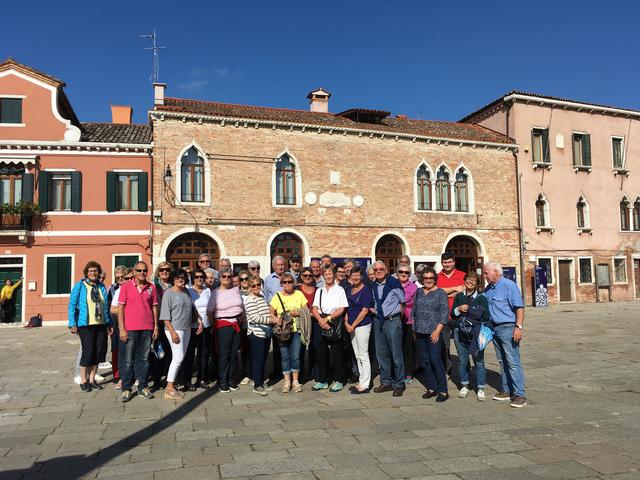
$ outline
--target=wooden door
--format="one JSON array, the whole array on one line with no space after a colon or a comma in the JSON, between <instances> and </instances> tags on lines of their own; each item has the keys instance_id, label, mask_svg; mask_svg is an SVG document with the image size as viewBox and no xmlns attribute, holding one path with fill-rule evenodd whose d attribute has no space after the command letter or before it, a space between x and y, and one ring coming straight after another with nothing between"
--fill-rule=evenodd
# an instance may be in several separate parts
<instances>
[{"instance_id":1,"label":"wooden door","mask_svg":"<svg viewBox=\"0 0 640 480\"><path fill-rule=\"evenodd\" d=\"M635 286L635 298L640 298L640 259L633 259L633 267Z\"/></svg>"},{"instance_id":2,"label":"wooden door","mask_svg":"<svg viewBox=\"0 0 640 480\"><path fill-rule=\"evenodd\" d=\"M200 254L208 254L211 261L210 266L217 269L220 256L219 250L216 242L206 235L194 232L180 236L172 242L167 251L167 260L174 265L174 268L182 268L189 267L193 270L199 267L197 261Z\"/></svg>"},{"instance_id":3,"label":"wooden door","mask_svg":"<svg viewBox=\"0 0 640 480\"><path fill-rule=\"evenodd\" d=\"M398 260L403 254L403 250L402 245L399 239L392 235L385 235L377 242L375 252L376 256L376 260L380 260L384 262L387 267L389 273L395 272L398 264Z\"/></svg>"},{"instance_id":4,"label":"wooden door","mask_svg":"<svg viewBox=\"0 0 640 480\"><path fill-rule=\"evenodd\" d=\"M561 302L568 301L572 301L571 269L572 265L572 260L558 260L558 280L560 299Z\"/></svg>"},{"instance_id":5,"label":"wooden door","mask_svg":"<svg viewBox=\"0 0 640 480\"><path fill-rule=\"evenodd\" d=\"M270 249L271 259L277 255L283 256L287 261L286 266L287 270L289 265L288 262L291 257L295 254L304 258L303 244L299 237L290 233L282 233L273 240Z\"/></svg>"},{"instance_id":6,"label":"wooden door","mask_svg":"<svg viewBox=\"0 0 640 480\"><path fill-rule=\"evenodd\" d=\"M22 292L23 284L14 291L11 302L12 306L7 308L8 317L3 320L8 323L15 322L20 322L22 319ZM9 279L15 284L23 277L23 272L22 267L8 267L0 269L0 288L5 285L6 280Z\"/></svg>"}]
</instances>

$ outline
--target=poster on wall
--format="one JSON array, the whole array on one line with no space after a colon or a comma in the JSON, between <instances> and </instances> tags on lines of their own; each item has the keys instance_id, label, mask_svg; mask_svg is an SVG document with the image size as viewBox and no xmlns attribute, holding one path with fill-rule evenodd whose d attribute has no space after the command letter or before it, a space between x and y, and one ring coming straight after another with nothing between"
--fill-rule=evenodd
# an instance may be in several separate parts
<instances>
[{"instance_id":1,"label":"poster on wall","mask_svg":"<svg viewBox=\"0 0 640 480\"><path fill-rule=\"evenodd\" d=\"M365 270L370 266L372 262L369 257L332 257L332 262L338 265L342 264L345 260L350 259L355 261L361 268ZM317 260L321 261L321 257L312 257L311 260Z\"/></svg>"},{"instance_id":2,"label":"poster on wall","mask_svg":"<svg viewBox=\"0 0 640 480\"><path fill-rule=\"evenodd\" d=\"M513 282L517 283L516 272L516 268L514 267L503 267L503 277L508 278L508 279L513 281Z\"/></svg>"},{"instance_id":3,"label":"poster on wall","mask_svg":"<svg viewBox=\"0 0 640 480\"><path fill-rule=\"evenodd\" d=\"M534 275L535 295L535 307L544 307L548 306L548 288L547 271L545 267L540 266L536 266Z\"/></svg>"}]
</instances>

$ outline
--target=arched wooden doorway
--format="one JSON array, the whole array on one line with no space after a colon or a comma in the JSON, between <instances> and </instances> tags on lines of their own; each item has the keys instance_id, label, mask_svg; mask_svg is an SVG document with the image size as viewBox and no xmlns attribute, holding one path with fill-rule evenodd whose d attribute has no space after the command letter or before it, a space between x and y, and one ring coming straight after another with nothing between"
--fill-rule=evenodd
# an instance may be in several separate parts
<instances>
[{"instance_id":1,"label":"arched wooden doorway","mask_svg":"<svg viewBox=\"0 0 640 480\"><path fill-rule=\"evenodd\" d=\"M200 254L209 254L212 267L217 269L220 256L218 245L213 239L202 233L194 232L181 235L172 241L167 250L166 260L173 264L175 268L180 268L189 267L192 269L198 268L197 261Z\"/></svg>"},{"instance_id":2,"label":"arched wooden doorway","mask_svg":"<svg viewBox=\"0 0 640 480\"><path fill-rule=\"evenodd\" d=\"M478 246L475 240L467 236L461 235L453 238L449 241L444 252L449 252L453 254L455 259L455 268L464 272L475 272L482 276L483 257L481 257Z\"/></svg>"},{"instance_id":3,"label":"arched wooden doorway","mask_svg":"<svg viewBox=\"0 0 640 480\"><path fill-rule=\"evenodd\" d=\"M304 249L302 240L296 235L292 233L286 232L278 235L272 241L270 248L270 255L272 260L275 255L282 255L287 261L287 270L288 268L288 261L295 253L304 259Z\"/></svg>"},{"instance_id":4,"label":"arched wooden doorway","mask_svg":"<svg viewBox=\"0 0 640 480\"><path fill-rule=\"evenodd\" d=\"M395 272L399 259L404 253L403 243L399 238L391 234L387 234L380 238L377 243L375 249L375 259L383 261L386 265L389 272Z\"/></svg>"}]
</instances>

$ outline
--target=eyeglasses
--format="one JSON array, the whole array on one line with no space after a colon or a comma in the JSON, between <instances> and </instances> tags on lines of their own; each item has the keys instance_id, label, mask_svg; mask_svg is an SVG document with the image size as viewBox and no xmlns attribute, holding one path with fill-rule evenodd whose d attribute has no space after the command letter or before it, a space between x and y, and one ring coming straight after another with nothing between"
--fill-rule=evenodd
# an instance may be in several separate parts
<instances>
[{"instance_id":1,"label":"eyeglasses","mask_svg":"<svg viewBox=\"0 0 640 480\"><path fill-rule=\"evenodd\" d=\"M431 276L425 277L427 276L423 277L423 280L426 281L435 281L435 277Z\"/></svg>"},{"instance_id":2,"label":"eyeglasses","mask_svg":"<svg viewBox=\"0 0 640 480\"><path fill-rule=\"evenodd\" d=\"M167 273L171 272L172 269L167 267L163 267L158 270L160 272L167 272Z\"/></svg>"},{"instance_id":3,"label":"eyeglasses","mask_svg":"<svg viewBox=\"0 0 640 480\"><path fill-rule=\"evenodd\" d=\"M250 270L260 270L260 267L249 267Z\"/></svg>"},{"instance_id":4,"label":"eyeglasses","mask_svg":"<svg viewBox=\"0 0 640 480\"><path fill-rule=\"evenodd\" d=\"M203 279L206 277L203 275L196 275L195 274L194 279Z\"/></svg>"},{"instance_id":5,"label":"eyeglasses","mask_svg":"<svg viewBox=\"0 0 640 480\"><path fill-rule=\"evenodd\" d=\"M281 281L282 286L283 285L287 284L291 284L294 282L290 280L284 280L286 281Z\"/></svg>"},{"instance_id":6,"label":"eyeglasses","mask_svg":"<svg viewBox=\"0 0 640 480\"><path fill-rule=\"evenodd\" d=\"M98 270L96 269L89 269L88 268L87 273L98 273Z\"/></svg>"},{"instance_id":7,"label":"eyeglasses","mask_svg":"<svg viewBox=\"0 0 640 480\"><path fill-rule=\"evenodd\" d=\"M377 271L384 271L387 269L383 268L375 268L372 270Z\"/></svg>"},{"instance_id":8,"label":"eyeglasses","mask_svg":"<svg viewBox=\"0 0 640 480\"><path fill-rule=\"evenodd\" d=\"M136 269L135 271L139 273L146 273L149 271L146 269Z\"/></svg>"},{"instance_id":9,"label":"eyeglasses","mask_svg":"<svg viewBox=\"0 0 640 480\"><path fill-rule=\"evenodd\" d=\"M411 274L410 273L409 271L400 271L399 269L398 274L407 275Z\"/></svg>"},{"instance_id":10,"label":"eyeglasses","mask_svg":"<svg viewBox=\"0 0 640 480\"><path fill-rule=\"evenodd\" d=\"M249 279L249 277L240 277L239 279L241 282L248 281Z\"/></svg>"},{"instance_id":11,"label":"eyeglasses","mask_svg":"<svg viewBox=\"0 0 640 480\"><path fill-rule=\"evenodd\" d=\"M230 275L221 275L221 278L225 278L228 279L233 277Z\"/></svg>"},{"instance_id":12,"label":"eyeglasses","mask_svg":"<svg viewBox=\"0 0 640 480\"><path fill-rule=\"evenodd\" d=\"M312 274L302 274L301 277L304 278L311 278L312 276Z\"/></svg>"},{"instance_id":13,"label":"eyeglasses","mask_svg":"<svg viewBox=\"0 0 640 480\"><path fill-rule=\"evenodd\" d=\"M118 276L114 279L117 281L119 281L123 280L124 277L122 276Z\"/></svg>"}]
</instances>

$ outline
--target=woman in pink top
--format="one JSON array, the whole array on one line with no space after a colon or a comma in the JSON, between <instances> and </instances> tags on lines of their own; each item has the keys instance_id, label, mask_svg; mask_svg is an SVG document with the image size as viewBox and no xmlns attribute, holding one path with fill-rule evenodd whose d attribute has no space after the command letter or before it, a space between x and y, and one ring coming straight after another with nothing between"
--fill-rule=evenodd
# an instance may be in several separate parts
<instances>
[{"instance_id":1,"label":"woman in pink top","mask_svg":"<svg viewBox=\"0 0 640 480\"><path fill-rule=\"evenodd\" d=\"M217 289L212 290L207 309L207 314L211 323L213 324L217 342L218 352L218 387L221 393L227 393L238 388L235 378L235 373L232 369L233 358L238 350L240 338L240 323L245 316L244 305L240 291L238 287L234 287L232 281L233 273L230 268L222 268L220 274L220 285Z\"/></svg>"},{"instance_id":2,"label":"woman in pink top","mask_svg":"<svg viewBox=\"0 0 640 480\"><path fill-rule=\"evenodd\" d=\"M409 267L405 266L399 266L396 273L400 282L404 289L406 305L402 319L403 325L403 352L405 368L405 383L411 383L413 380L415 360L414 355L415 348L412 327L413 321L411 317L411 312L414 301L414 297L418 287L410 280L411 274Z\"/></svg>"}]
</instances>

